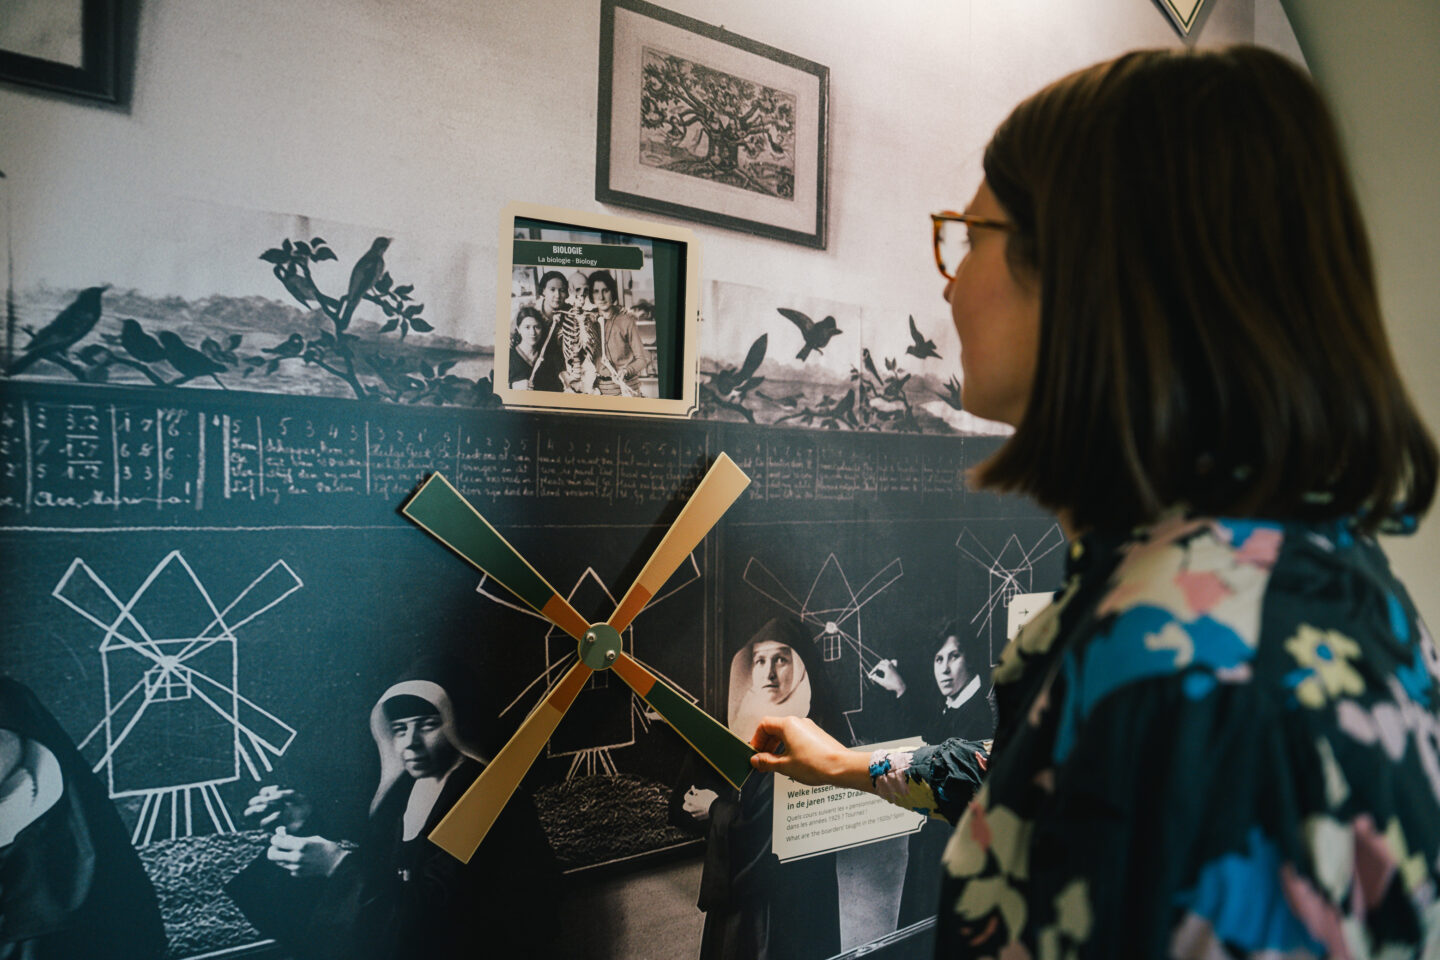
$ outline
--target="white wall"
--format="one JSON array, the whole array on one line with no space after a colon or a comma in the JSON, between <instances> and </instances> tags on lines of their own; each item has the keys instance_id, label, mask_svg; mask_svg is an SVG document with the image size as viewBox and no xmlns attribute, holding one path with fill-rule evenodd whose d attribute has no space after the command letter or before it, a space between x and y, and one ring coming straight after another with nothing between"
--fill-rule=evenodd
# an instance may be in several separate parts
<instances>
[{"instance_id":1,"label":"white wall","mask_svg":"<svg viewBox=\"0 0 1440 960\"><path fill-rule=\"evenodd\" d=\"M1432 430L1440 430L1440 278L1435 240L1440 219L1440 6L1431 0L1388 0L1360 5L1346 0L1284 0L1313 73L1337 115L1369 227L1379 275L1381 302L1403 377ZM1440 564L1440 523L1433 519L1415 536L1389 540L1386 547L1428 623L1440 623L1440 593L1433 589Z\"/></svg>"},{"instance_id":2,"label":"white wall","mask_svg":"<svg viewBox=\"0 0 1440 960\"><path fill-rule=\"evenodd\" d=\"M497 215L504 203L518 198L584 210L604 209L593 198L599 3L564 0L477 3L472 0L311 0L255 0L224 4L150 0L142 4L133 99L126 113L0 88L0 169L8 175L17 281L72 286L138 283L122 274L145 236L168 230L178 199L243 210L302 215L426 238L426 246L470 276L466 293L490 324ZM702 226L705 277L864 305L901 319L911 311L943 330L948 316L930 258L927 212L965 203L979 178L979 154L992 128L1019 98L1070 70L1135 46L1181 43L1154 0L967 2L802 2L798 0L670 0L671 7L831 67L831 246L824 252ZM1291 46L1273 0L1210 0L1197 39L1206 44L1253 39L1259 22L1279 23L1278 43Z\"/></svg>"}]
</instances>

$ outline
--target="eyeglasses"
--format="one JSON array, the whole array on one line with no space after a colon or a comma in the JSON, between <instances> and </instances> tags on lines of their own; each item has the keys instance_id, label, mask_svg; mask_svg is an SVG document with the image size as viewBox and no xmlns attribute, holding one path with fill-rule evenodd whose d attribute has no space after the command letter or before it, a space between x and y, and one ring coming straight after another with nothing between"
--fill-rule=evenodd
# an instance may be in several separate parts
<instances>
[{"instance_id":1,"label":"eyeglasses","mask_svg":"<svg viewBox=\"0 0 1440 960\"><path fill-rule=\"evenodd\" d=\"M938 270L948 280L953 280L959 264L969 250L967 227L994 229L1009 232L1015 230L1015 225L1009 221L950 211L932 214L934 253ZM946 223L955 223L962 226L947 229Z\"/></svg>"}]
</instances>

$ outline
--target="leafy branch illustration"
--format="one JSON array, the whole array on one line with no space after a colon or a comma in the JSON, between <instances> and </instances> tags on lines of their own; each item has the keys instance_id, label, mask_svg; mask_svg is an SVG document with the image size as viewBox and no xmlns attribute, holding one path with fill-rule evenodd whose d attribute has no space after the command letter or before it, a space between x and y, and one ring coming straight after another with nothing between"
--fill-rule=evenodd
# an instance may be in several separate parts
<instances>
[{"instance_id":1,"label":"leafy branch illustration","mask_svg":"<svg viewBox=\"0 0 1440 960\"><path fill-rule=\"evenodd\" d=\"M276 347L264 350L272 356L251 358L246 361L254 370L263 368L265 375L273 374L284 360L296 359L319 368L345 381L358 398L374 397L382 388L366 386L360 379L356 361L362 358L390 392L386 399L401 400L406 389L397 387L395 365L405 363L402 359L384 359L379 353L357 356L356 347L359 338L347 331L361 301L368 301L379 307L387 318L379 331L382 335L398 331L401 342L410 332L427 333L434 329L421 315L425 306L413 299L414 284L396 284L384 265L384 256L392 239L376 236L367 252L354 262L345 294L335 298L320 290L313 277L312 264L339 258L322 237L295 241L286 238L280 246L265 250L259 258L271 264L272 273L303 308L319 313L330 322L332 328L309 338L297 331Z\"/></svg>"}]
</instances>

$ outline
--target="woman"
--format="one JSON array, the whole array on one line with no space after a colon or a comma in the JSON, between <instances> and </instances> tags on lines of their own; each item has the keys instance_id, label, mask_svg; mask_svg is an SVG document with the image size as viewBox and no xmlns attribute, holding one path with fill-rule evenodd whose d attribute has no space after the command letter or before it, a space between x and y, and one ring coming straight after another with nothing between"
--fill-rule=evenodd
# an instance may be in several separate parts
<instances>
[{"instance_id":1,"label":"woman","mask_svg":"<svg viewBox=\"0 0 1440 960\"><path fill-rule=\"evenodd\" d=\"M531 378L538 362L545 329L545 319L540 310L534 307L521 307L517 314L511 340L508 376L512 389L521 390L531 389Z\"/></svg>"},{"instance_id":2,"label":"woman","mask_svg":"<svg viewBox=\"0 0 1440 960\"><path fill-rule=\"evenodd\" d=\"M869 679L895 696L898 711L904 714L903 728L908 733L919 733L929 743L936 743L953 736L977 740L989 739L993 732L994 715L984 682L960 644L961 624L951 621L939 631L931 662L935 690L930 694L918 693L906 682L896 660L881 660L868 674ZM887 726L894 728L898 725L892 719Z\"/></svg>"},{"instance_id":3,"label":"woman","mask_svg":"<svg viewBox=\"0 0 1440 960\"><path fill-rule=\"evenodd\" d=\"M671 821L687 831L706 833L707 847L698 905L706 912L700 960L747 960L766 957L800 960L829 957L839 951L838 887L833 853L781 864L771 849L774 785L772 776L751 776L738 793L705 765L690 760L671 801ZM813 645L797 623L776 618L766 623L731 659L727 725L742 739L750 739L762 715L812 717L829 726L839 720L822 674L812 672L807 657Z\"/></svg>"},{"instance_id":4,"label":"woman","mask_svg":"<svg viewBox=\"0 0 1440 960\"><path fill-rule=\"evenodd\" d=\"M542 320L542 330L537 360L531 365L530 390L560 391L564 389L562 381L564 362L557 337L558 330L572 315L566 310L571 291L569 283L560 271L550 269L540 277L536 305Z\"/></svg>"},{"instance_id":5,"label":"woman","mask_svg":"<svg viewBox=\"0 0 1440 960\"><path fill-rule=\"evenodd\" d=\"M588 296L601 322L603 354L598 368L595 386L601 395L640 396L638 378L650 366L650 354L641 339L634 315L620 308L617 282L609 270L598 270L589 275Z\"/></svg>"},{"instance_id":6,"label":"woman","mask_svg":"<svg viewBox=\"0 0 1440 960\"><path fill-rule=\"evenodd\" d=\"M156 894L105 787L59 724L25 685L0 675L0 958L7 960L151 960L165 955L166 938Z\"/></svg>"},{"instance_id":7,"label":"woman","mask_svg":"<svg viewBox=\"0 0 1440 960\"><path fill-rule=\"evenodd\" d=\"M245 814L275 828L267 853L227 888L253 923L298 957L357 960L471 956L479 943L499 956L542 956L558 870L529 798L522 793L511 799L474 857L464 864L430 842L427 835L478 775L486 763L477 723L465 711L466 699L453 695L478 689L465 667L450 658L423 659L378 698L368 720L380 759L379 781L369 808L368 829L357 844L306 833L311 806L294 791L265 788L251 800ZM311 899L282 926L266 923L265 914L274 914L274 882L266 874L295 882L295 900Z\"/></svg>"},{"instance_id":8,"label":"woman","mask_svg":"<svg viewBox=\"0 0 1440 960\"><path fill-rule=\"evenodd\" d=\"M959 820L946 854L937 946L941 956L1413 956L1440 946L1440 655L1372 536L1378 529L1412 528L1434 498L1437 452L1402 388L1382 328L1367 242L1331 121L1309 79L1278 55L1242 46L1222 51L1133 53L1064 78L1017 106L986 147L983 181L965 214L939 215L936 226L969 233L963 261L940 263L961 342L966 409L1016 425L1014 436L977 471L980 485L1030 495L1062 516L1073 536L1066 581L1056 600L1008 645L993 676L999 717L992 755L962 741L855 761L820 729L797 718L765 719L758 727L756 768L864 789Z\"/></svg>"}]
</instances>

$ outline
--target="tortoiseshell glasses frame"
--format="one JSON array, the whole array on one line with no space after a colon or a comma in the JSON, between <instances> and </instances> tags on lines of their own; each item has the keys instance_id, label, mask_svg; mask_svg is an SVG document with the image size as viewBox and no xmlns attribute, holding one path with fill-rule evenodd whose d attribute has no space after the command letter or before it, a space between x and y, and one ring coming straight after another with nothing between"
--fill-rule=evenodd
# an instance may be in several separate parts
<instances>
[{"instance_id":1,"label":"tortoiseshell glasses frame","mask_svg":"<svg viewBox=\"0 0 1440 960\"><path fill-rule=\"evenodd\" d=\"M993 229L1010 232L1016 227L1009 221L953 211L943 211L932 215L934 256L940 273L947 280L954 280L954 269L958 268L959 260L948 270L942 247L942 235L945 222L955 222L964 224L970 227Z\"/></svg>"}]
</instances>

